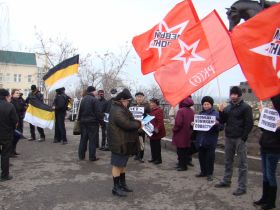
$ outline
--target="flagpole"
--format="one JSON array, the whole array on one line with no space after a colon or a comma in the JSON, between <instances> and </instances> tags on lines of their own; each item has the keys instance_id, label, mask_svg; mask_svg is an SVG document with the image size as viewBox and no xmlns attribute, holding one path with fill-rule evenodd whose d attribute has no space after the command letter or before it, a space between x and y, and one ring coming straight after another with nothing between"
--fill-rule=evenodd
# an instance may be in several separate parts
<instances>
[{"instance_id":1,"label":"flagpole","mask_svg":"<svg viewBox=\"0 0 280 210\"><path fill-rule=\"evenodd\" d=\"M221 92L219 79L217 76L216 78L218 89L219 97L219 101L221 101Z\"/></svg>"}]
</instances>

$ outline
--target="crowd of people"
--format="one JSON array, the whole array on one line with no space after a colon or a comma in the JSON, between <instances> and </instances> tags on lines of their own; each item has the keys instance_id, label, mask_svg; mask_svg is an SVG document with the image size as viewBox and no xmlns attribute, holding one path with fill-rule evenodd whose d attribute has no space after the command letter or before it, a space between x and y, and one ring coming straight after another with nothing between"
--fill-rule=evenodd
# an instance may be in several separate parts
<instances>
[{"instance_id":1,"label":"crowd of people","mask_svg":"<svg viewBox=\"0 0 280 210\"><path fill-rule=\"evenodd\" d=\"M77 116L81 132L78 156L80 161L85 161L87 150L90 162L100 160L96 155L97 148L103 151L111 151L111 159L113 182L112 194L123 197L134 190L129 188L126 182L126 168L129 157L134 156L134 160L144 164L145 141L148 137L150 143L151 159L147 161L156 165L163 163L161 151L161 141L166 135L163 110L160 106L160 100L154 97L145 102L144 92L136 92L134 101L131 93L127 88L119 92L115 89L110 90L110 100L105 99L103 90L96 90L94 86L89 86L84 93L80 101ZM177 160L176 171L185 171L192 165L192 154L197 152L201 171L195 177L200 178L204 177L209 181L213 181L215 157L215 152L220 131L225 130L225 165L224 176L221 182L216 184L215 188L227 188L231 186L234 160L236 153L238 160L238 185L233 195L240 196L246 193L247 189L248 170L247 153L247 139L253 127L253 120L252 109L242 98L242 92L239 87L235 86L230 89L230 100L226 108L222 103L217 110L214 106L214 99L208 95L201 99L202 110L197 115L215 116L215 123L208 131L194 130L194 120L195 112L193 108L194 102L190 96L181 101L178 106L171 109L170 114L170 121L173 126L172 144L177 148ZM11 94L4 89L0 89L0 123L1 167L2 171L1 176L2 181L8 180L12 178L9 174L9 158L17 156L16 146L19 138L25 138L22 134L24 113L30 100L37 99L43 102L43 96L35 85L31 85L31 92L25 101L18 90L13 90ZM261 199L253 203L266 210L275 208L277 189L276 170L280 155L280 121L277 131L273 132L262 129L260 141L263 176L263 193ZM54 143L60 142L64 145L68 143L65 126L65 117L69 98L65 93L65 88L56 89L56 96L53 103L53 108L55 112L55 126ZM150 136L145 133L145 125L142 120L148 115L153 117L151 123L154 130ZM274 108L280 113L280 94L271 99ZM137 107L142 109L141 118L134 116L128 107ZM40 137L39 142L45 141L45 134L42 128L37 127ZM36 140L35 127L30 124L31 141ZM100 127L102 138L100 147L99 143L99 131Z\"/></svg>"}]
</instances>

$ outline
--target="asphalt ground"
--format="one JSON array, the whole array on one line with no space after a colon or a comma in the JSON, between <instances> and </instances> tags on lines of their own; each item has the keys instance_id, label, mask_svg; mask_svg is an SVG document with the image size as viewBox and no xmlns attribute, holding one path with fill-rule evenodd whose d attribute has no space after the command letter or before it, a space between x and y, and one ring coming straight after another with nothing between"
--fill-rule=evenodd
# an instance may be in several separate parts
<instances>
[{"instance_id":1,"label":"asphalt ground","mask_svg":"<svg viewBox=\"0 0 280 210\"><path fill-rule=\"evenodd\" d=\"M41 143L24 140L20 140L18 147L18 151L21 155L17 158L11 159L12 166L10 173L14 177L11 181L0 182L0 210L6 209L13 210L17 209L28 210L36 210L51 209L56 210L69 209L73 210L82 209L164 209L217 210L236 210L257 209L251 203L260 197L261 191L262 176L260 172L249 171L249 176L247 194L239 197L231 195L237 185L237 169L235 169L231 188L223 189L218 189L213 186L222 178L224 169L223 165L215 164L214 181L210 182L203 178L196 178L195 176L199 171L199 164L197 159L193 160L195 167L189 169L188 171L180 172L175 171L175 167L177 156L173 151L167 150L162 150L163 164L159 165L155 165L147 162L141 163L130 158L127 169L127 183L135 191L125 198L120 198L112 195L111 191L113 183L111 173L110 156L110 152L101 151L97 150L97 156L101 159L96 162L88 161L88 153L85 161L79 161L77 153L79 142L79 136L72 136L72 131L73 123L67 121L67 133L69 144L65 145L57 144L53 144L53 131L46 130L46 141ZM146 144L145 159L150 159L149 144ZM25 125L25 135L29 137L28 125ZM280 208L279 195L277 203L279 210ZM279 176L278 180L280 184Z\"/></svg>"}]
</instances>

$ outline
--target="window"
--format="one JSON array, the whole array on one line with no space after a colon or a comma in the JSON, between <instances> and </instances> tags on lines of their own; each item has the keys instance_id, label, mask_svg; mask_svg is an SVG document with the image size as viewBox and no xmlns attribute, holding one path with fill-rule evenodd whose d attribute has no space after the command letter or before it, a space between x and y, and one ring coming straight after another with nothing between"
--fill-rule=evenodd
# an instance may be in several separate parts
<instances>
[{"instance_id":1,"label":"window","mask_svg":"<svg viewBox=\"0 0 280 210\"><path fill-rule=\"evenodd\" d=\"M21 82L21 74L14 74L14 82Z\"/></svg>"},{"instance_id":2,"label":"window","mask_svg":"<svg viewBox=\"0 0 280 210\"><path fill-rule=\"evenodd\" d=\"M28 75L28 82L31 83L32 81L32 75Z\"/></svg>"},{"instance_id":3,"label":"window","mask_svg":"<svg viewBox=\"0 0 280 210\"><path fill-rule=\"evenodd\" d=\"M21 74L18 74L18 82L21 82Z\"/></svg>"},{"instance_id":4,"label":"window","mask_svg":"<svg viewBox=\"0 0 280 210\"><path fill-rule=\"evenodd\" d=\"M6 76L5 80L8 82L10 82L10 73L7 73Z\"/></svg>"},{"instance_id":5,"label":"window","mask_svg":"<svg viewBox=\"0 0 280 210\"><path fill-rule=\"evenodd\" d=\"M4 81L3 80L3 75L4 74L0 73L0 82Z\"/></svg>"},{"instance_id":6,"label":"window","mask_svg":"<svg viewBox=\"0 0 280 210\"><path fill-rule=\"evenodd\" d=\"M242 90L243 93L246 93L246 89L244 87Z\"/></svg>"},{"instance_id":7,"label":"window","mask_svg":"<svg viewBox=\"0 0 280 210\"><path fill-rule=\"evenodd\" d=\"M14 82L17 82L17 74L14 74Z\"/></svg>"}]
</instances>

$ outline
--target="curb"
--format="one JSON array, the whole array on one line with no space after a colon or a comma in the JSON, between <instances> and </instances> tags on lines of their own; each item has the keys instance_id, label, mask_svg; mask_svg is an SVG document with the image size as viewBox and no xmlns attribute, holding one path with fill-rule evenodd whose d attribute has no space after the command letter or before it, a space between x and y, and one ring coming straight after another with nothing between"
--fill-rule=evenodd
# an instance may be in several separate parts
<instances>
[{"instance_id":1,"label":"curb","mask_svg":"<svg viewBox=\"0 0 280 210\"><path fill-rule=\"evenodd\" d=\"M248 169L252 171L261 172L262 172L262 169L261 158L253 156L248 155L247 157L248 163ZM172 140L168 138L163 138L161 142L161 146L164 150L165 149L176 152L176 147L172 145ZM224 151L220 150L221 149L216 149L215 154L215 164L225 165L224 164ZM234 167L237 167L237 158L235 158L234 165ZM197 159L197 154L196 154L192 157ZM280 170L278 170L277 175L280 176ZM280 161L278 164L278 169L280 166Z\"/></svg>"}]
</instances>

